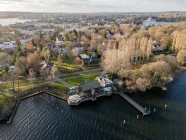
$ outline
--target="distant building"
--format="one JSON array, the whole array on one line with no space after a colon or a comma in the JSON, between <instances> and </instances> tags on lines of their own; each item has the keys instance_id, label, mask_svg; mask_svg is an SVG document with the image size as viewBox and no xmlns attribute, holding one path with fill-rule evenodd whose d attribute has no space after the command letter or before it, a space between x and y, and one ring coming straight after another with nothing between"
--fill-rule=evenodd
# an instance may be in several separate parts
<instances>
[{"instance_id":1,"label":"distant building","mask_svg":"<svg viewBox=\"0 0 186 140\"><path fill-rule=\"evenodd\" d=\"M24 39L20 40L20 43L23 45L28 43L33 39L31 38L27 39Z\"/></svg>"},{"instance_id":2,"label":"distant building","mask_svg":"<svg viewBox=\"0 0 186 140\"><path fill-rule=\"evenodd\" d=\"M153 17L150 17L145 21L151 22L155 22L157 20L152 18Z\"/></svg>"},{"instance_id":3,"label":"distant building","mask_svg":"<svg viewBox=\"0 0 186 140\"><path fill-rule=\"evenodd\" d=\"M82 62L82 65L89 64L91 60L89 56L85 54L80 54L80 58Z\"/></svg>"},{"instance_id":4,"label":"distant building","mask_svg":"<svg viewBox=\"0 0 186 140\"><path fill-rule=\"evenodd\" d=\"M49 41L45 40L39 43L44 47L53 48L54 46L54 44Z\"/></svg>"},{"instance_id":5,"label":"distant building","mask_svg":"<svg viewBox=\"0 0 186 140\"><path fill-rule=\"evenodd\" d=\"M41 32L43 34L54 33L55 31L55 29L42 29Z\"/></svg>"},{"instance_id":6,"label":"distant building","mask_svg":"<svg viewBox=\"0 0 186 140\"><path fill-rule=\"evenodd\" d=\"M90 57L88 55L84 54L80 54L80 58L82 62L82 66L83 65L94 63L98 63L99 62L99 58L94 54Z\"/></svg>"},{"instance_id":7,"label":"distant building","mask_svg":"<svg viewBox=\"0 0 186 140\"><path fill-rule=\"evenodd\" d=\"M56 38L56 43L55 41L56 46L61 46L63 44L63 40L61 38L57 37Z\"/></svg>"},{"instance_id":8,"label":"distant building","mask_svg":"<svg viewBox=\"0 0 186 140\"><path fill-rule=\"evenodd\" d=\"M8 42L4 42L0 43L0 50L11 49L16 47L16 41L10 41Z\"/></svg>"},{"instance_id":9,"label":"distant building","mask_svg":"<svg viewBox=\"0 0 186 140\"><path fill-rule=\"evenodd\" d=\"M31 30L33 31L27 30L19 30L21 34L29 35L33 35L38 33L38 31L36 30Z\"/></svg>"}]
</instances>

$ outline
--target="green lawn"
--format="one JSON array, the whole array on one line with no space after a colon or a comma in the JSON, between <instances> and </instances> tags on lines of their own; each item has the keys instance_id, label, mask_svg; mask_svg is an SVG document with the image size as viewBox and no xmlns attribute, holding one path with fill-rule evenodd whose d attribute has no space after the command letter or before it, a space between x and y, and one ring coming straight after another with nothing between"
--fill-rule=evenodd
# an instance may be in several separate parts
<instances>
[{"instance_id":1,"label":"green lawn","mask_svg":"<svg viewBox=\"0 0 186 140\"><path fill-rule=\"evenodd\" d=\"M95 73L93 74L89 74L83 75L80 77L69 79L66 80L66 82L72 85L76 86L80 84L90 82L95 80L96 78L97 77L101 74L99 73Z\"/></svg>"},{"instance_id":2,"label":"green lawn","mask_svg":"<svg viewBox=\"0 0 186 140\"><path fill-rule=\"evenodd\" d=\"M5 73L4 69L3 71L0 71L0 76L3 76Z\"/></svg>"},{"instance_id":3,"label":"green lawn","mask_svg":"<svg viewBox=\"0 0 186 140\"><path fill-rule=\"evenodd\" d=\"M68 92L69 90L70 89L62 84L58 83L53 83L55 84L51 86L53 86L62 92Z\"/></svg>"},{"instance_id":4,"label":"green lawn","mask_svg":"<svg viewBox=\"0 0 186 140\"><path fill-rule=\"evenodd\" d=\"M23 80L19 81L19 86L20 88L25 86L30 86L30 82L27 80ZM12 88L11 83L12 82L10 82L1 84L3 86L9 89L10 88ZM34 79L33 84L40 84L46 82L42 80L35 80ZM18 81L15 81L14 83L14 87L17 88L18 88ZM30 87L28 87L28 88L29 88Z\"/></svg>"},{"instance_id":5,"label":"green lawn","mask_svg":"<svg viewBox=\"0 0 186 140\"><path fill-rule=\"evenodd\" d=\"M68 64L64 63L61 65L56 65L56 66L60 71L65 72L71 72L81 70L80 66L75 64Z\"/></svg>"},{"instance_id":6,"label":"green lawn","mask_svg":"<svg viewBox=\"0 0 186 140\"><path fill-rule=\"evenodd\" d=\"M9 100L13 97L13 95L7 92L6 92L2 94L1 92L0 97L0 106L8 105L9 104Z\"/></svg>"},{"instance_id":7,"label":"green lawn","mask_svg":"<svg viewBox=\"0 0 186 140\"><path fill-rule=\"evenodd\" d=\"M58 78L63 79L77 76L84 76L85 75L86 76L91 74L95 74L100 73L104 70L94 70L96 71L87 72L83 72L79 74L72 74L74 73L70 74L69 74L65 76L61 76Z\"/></svg>"}]
</instances>

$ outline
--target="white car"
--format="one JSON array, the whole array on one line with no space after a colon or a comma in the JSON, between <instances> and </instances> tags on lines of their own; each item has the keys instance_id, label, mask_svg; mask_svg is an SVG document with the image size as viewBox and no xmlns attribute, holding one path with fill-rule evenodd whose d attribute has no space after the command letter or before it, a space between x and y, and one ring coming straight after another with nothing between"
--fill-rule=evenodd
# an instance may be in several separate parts
<instances>
[{"instance_id":1,"label":"white car","mask_svg":"<svg viewBox=\"0 0 186 140\"><path fill-rule=\"evenodd\" d=\"M71 90L76 90L77 88L77 86L74 86L69 89Z\"/></svg>"}]
</instances>

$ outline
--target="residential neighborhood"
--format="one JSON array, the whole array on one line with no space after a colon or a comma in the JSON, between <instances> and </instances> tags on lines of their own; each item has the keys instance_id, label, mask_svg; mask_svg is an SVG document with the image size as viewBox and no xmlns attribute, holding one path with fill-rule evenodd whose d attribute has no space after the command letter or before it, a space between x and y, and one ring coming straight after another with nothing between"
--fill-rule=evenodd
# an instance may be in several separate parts
<instances>
[{"instance_id":1,"label":"residential neighborhood","mask_svg":"<svg viewBox=\"0 0 186 140\"><path fill-rule=\"evenodd\" d=\"M20 140L40 140L44 139L49 140L121 140L125 139L134 140L142 139L157 140L165 139L174 140L184 139L184 133L180 133L185 129L185 106L186 56L186 12L129 12L125 13L119 12L82 13L40 12L1 12L0 8L0 140L7 140L11 139ZM23 1L30 4L34 4L34 9L44 5L51 11L55 9L54 4L58 2L70 8L72 1L65 2L59 1L42 1L22 0L12 2L18 5ZM76 1L79 10L86 8L92 1ZM108 5L105 6L118 8L119 10L120 5ZM8 2L10 1L3 1L4 6ZM73 10L78 8L73 4Z\"/></svg>"}]
</instances>

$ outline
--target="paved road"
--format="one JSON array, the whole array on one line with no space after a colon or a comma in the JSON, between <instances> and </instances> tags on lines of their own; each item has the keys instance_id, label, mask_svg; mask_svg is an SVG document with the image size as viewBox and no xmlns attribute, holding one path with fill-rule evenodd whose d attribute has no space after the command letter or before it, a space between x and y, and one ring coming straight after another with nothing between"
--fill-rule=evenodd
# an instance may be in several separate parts
<instances>
[{"instance_id":1,"label":"paved road","mask_svg":"<svg viewBox=\"0 0 186 140\"><path fill-rule=\"evenodd\" d=\"M65 81L64 80L57 77L56 80L56 81L61 83L65 85L65 86L69 88L73 87L74 86L70 84Z\"/></svg>"},{"instance_id":2,"label":"paved road","mask_svg":"<svg viewBox=\"0 0 186 140\"><path fill-rule=\"evenodd\" d=\"M63 75L61 73L58 69L55 74L56 76L55 81L59 82L63 84L67 87L69 88L74 86L68 83L62 79L58 78Z\"/></svg>"}]
</instances>

